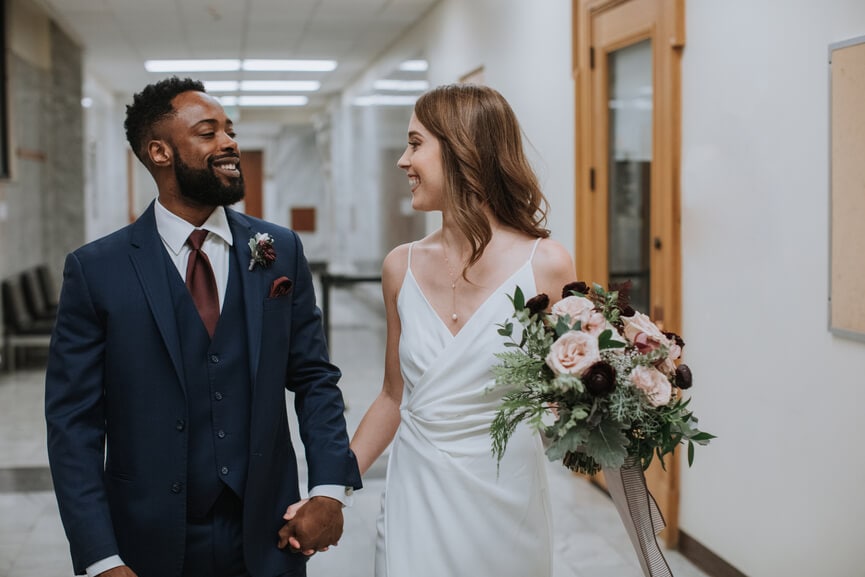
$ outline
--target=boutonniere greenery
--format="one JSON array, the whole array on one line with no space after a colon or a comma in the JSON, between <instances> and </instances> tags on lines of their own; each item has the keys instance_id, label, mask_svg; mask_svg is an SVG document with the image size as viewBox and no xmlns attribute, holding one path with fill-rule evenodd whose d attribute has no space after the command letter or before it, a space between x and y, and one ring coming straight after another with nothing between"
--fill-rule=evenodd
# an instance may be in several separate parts
<instances>
[{"instance_id":1,"label":"boutonniere greenery","mask_svg":"<svg viewBox=\"0 0 865 577\"><path fill-rule=\"evenodd\" d=\"M249 239L249 246L251 253L249 268L251 272L257 264L264 268L268 268L272 262L276 261L276 253L273 247L274 240L273 237L266 233L256 233L255 236Z\"/></svg>"}]
</instances>

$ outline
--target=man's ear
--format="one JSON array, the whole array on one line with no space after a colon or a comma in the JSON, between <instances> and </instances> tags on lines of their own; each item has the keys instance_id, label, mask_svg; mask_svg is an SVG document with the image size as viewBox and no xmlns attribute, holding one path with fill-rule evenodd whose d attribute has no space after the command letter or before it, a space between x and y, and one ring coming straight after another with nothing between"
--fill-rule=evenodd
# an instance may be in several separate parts
<instances>
[{"instance_id":1,"label":"man's ear","mask_svg":"<svg viewBox=\"0 0 865 577\"><path fill-rule=\"evenodd\" d=\"M172 150L164 140L154 140L148 141L147 148L147 155L153 165L156 166L163 167L171 165L173 161Z\"/></svg>"}]
</instances>

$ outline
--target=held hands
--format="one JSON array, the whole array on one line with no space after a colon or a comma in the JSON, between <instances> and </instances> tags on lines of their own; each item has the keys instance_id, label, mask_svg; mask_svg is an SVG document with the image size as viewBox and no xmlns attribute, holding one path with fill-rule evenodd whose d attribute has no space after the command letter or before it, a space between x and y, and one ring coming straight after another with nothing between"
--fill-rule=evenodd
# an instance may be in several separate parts
<instances>
[{"instance_id":1,"label":"held hands","mask_svg":"<svg viewBox=\"0 0 865 577\"><path fill-rule=\"evenodd\" d=\"M293 552L301 552L305 555L311 555L317 551L325 551L332 545L337 545L343 530L343 524L342 503L332 498L320 496L298 502L288 508L284 517L288 522L280 529L278 546L281 550L288 545Z\"/></svg>"}]
</instances>

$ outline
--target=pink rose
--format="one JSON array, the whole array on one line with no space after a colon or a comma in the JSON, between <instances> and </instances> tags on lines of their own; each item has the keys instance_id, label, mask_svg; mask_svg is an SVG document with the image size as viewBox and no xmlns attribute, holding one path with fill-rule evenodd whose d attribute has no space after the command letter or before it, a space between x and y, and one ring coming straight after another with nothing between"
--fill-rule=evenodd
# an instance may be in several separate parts
<instances>
[{"instance_id":1,"label":"pink rose","mask_svg":"<svg viewBox=\"0 0 865 577\"><path fill-rule=\"evenodd\" d=\"M570 318L571 326L582 316L584 312L589 312L594 309L594 305L591 300L584 297L576 296L571 296L561 299L553 305L551 311L556 320L560 317L566 315Z\"/></svg>"},{"instance_id":2,"label":"pink rose","mask_svg":"<svg viewBox=\"0 0 865 577\"><path fill-rule=\"evenodd\" d=\"M668 345L668 356L659 363L657 364L657 368L666 374L671 376L675 374L676 370L676 366L675 361L681 357L682 349L676 342L670 342Z\"/></svg>"},{"instance_id":3,"label":"pink rose","mask_svg":"<svg viewBox=\"0 0 865 577\"><path fill-rule=\"evenodd\" d=\"M656 407L668 404L670 402L672 394L672 387L670 382L666 376L655 368L643 366L636 366L630 374L630 380L632 384L643 391L647 397L651 405Z\"/></svg>"},{"instance_id":4,"label":"pink rose","mask_svg":"<svg viewBox=\"0 0 865 577\"><path fill-rule=\"evenodd\" d=\"M655 325L647 315L637 312L632 317L621 317L624 324L624 335L637 349L640 353L644 354L656 349L662 345L669 346L670 342L660 329Z\"/></svg>"},{"instance_id":5,"label":"pink rose","mask_svg":"<svg viewBox=\"0 0 865 577\"><path fill-rule=\"evenodd\" d=\"M596 337L607 328L607 323L605 318L602 313L591 310L589 311L584 311L580 318L582 330Z\"/></svg>"},{"instance_id":6,"label":"pink rose","mask_svg":"<svg viewBox=\"0 0 865 577\"><path fill-rule=\"evenodd\" d=\"M570 374L578 376L582 376L589 367L600 360L600 354L597 339L590 334L580 331L569 331L553 343L546 359L547 365L557 374Z\"/></svg>"}]
</instances>

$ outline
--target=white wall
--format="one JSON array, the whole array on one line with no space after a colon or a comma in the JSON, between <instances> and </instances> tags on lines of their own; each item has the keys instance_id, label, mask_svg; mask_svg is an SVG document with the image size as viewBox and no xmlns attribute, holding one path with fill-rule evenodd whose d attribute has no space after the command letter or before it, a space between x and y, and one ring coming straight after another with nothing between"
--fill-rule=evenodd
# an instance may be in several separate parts
<instances>
[{"instance_id":1,"label":"white wall","mask_svg":"<svg viewBox=\"0 0 865 577\"><path fill-rule=\"evenodd\" d=\"M728 0L724 2L692 1L687 4L687 42L683 58L682 245L686 359L696 375L692 404L704 427L720 437L698 453L694 468L682 472L681 528L751 577L852 576L865 572L865 462L861 440L862 408L865 404L865 344L833 337L827 330L828 266L828 44L865 34L865 2L858 0L809 1Z\"/></svg>"},{"instance_id":2,"label":"white wall","mask_svg":"<svg viewBox=\"0 0 865 577\"><path fill-rule=\"evenodd\" d=\"M329 249L328 237L331 233L329 226L329 206L326 200L323 173L323 159L317 147L315 129L311 127L285 127L274 140L263 147L265 172L264 185L264 217L268 220L286 227L290 225L290 212L293 207L314 207L316 211L316 231L300 233L307 259L311 261L327 260Z\"/></svg>"},{"instance_id":3,"label":"white wall","mask_svg":"<svg viewBox=\"0 0 865 577\"><path fill-rule=\"evenodd\" d=\"M399 40L346 92L344 99L348 100L367 89L372 81L389 73L401 60L422 57L429 61L429 79L432 86L455 82L464 75L483 65L486 84L500 91L513 107L526 136L526 147L552 208L548 223L554 237L571 250L574 243L574 145L573 130L574 86L571 69L570 0L550 0L542 2L526 2L522 0L443 0Z\"/></svg>"},{"instance_id":4,"label":"white wall","mask_svg":"<svg viewBox=\"0 0 865 577\"><path fill-rule=\"evenodd\" d=\"M865 344L835 338L827 332L828 217L827 206L827 44L865 33L865 4L858 0L836 0L827 3L730 0L726 2L691 1L687 5L687 40L683 62L683 333L688 344L685 357L697 375L692 404L704 427L720 437L698 453L694 469L683 469L680 525L686 532L751 577L861 574L865 561L865 500L858 493L865 482L865 463L859 443L859 408L865 404ZM513 106L536 153L533 158L553 208L550 224L555 237L571 247L574 239L573 108L570 1L524 2L517 0L443 0L352 87L359 93L402 58L425 56L430 62L430 84L451 83L482 64L487 83L501 91Z\"/></svg>"},{"instance_id":5,"label":"white wall","mask_svg":"<svg viewBox=\"0 0 865 577\"><path fill-rule=\"evenodd\" d=\"M85 235L88 242L114 231L128 220L127 199L127 164L123 155L119 154L117 160L109 160L119 151L123 151L127 148L123 124L125 110L114 95L90 76L84 83L84 97L89 100L89 107L84 109L84 146L83 155L85 182Z\"/></svg>"}]
</instances>

